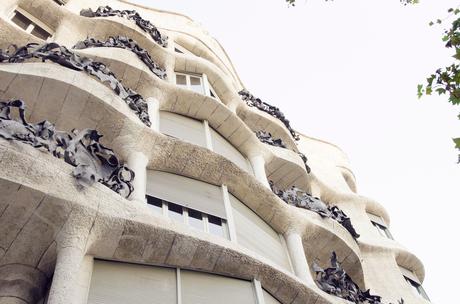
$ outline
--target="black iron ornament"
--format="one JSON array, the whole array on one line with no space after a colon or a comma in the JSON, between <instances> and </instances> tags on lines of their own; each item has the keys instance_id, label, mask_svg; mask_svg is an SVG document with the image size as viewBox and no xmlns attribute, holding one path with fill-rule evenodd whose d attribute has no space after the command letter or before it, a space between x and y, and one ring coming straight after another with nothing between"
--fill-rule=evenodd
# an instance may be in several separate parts
<instances>
[{"instance_id":1,"label":"black iron ornament","mask_svg":"<svg viewBox=\"0 0 460 304\"><path fill-rule=\"evenodd\" d=\"M284 142L280 139L275 139L273 138L271 133L263 130L259 130L261 131L256 131L255 133L257 137L261 142L274 146L282 148L287 148L287 147ZM304 163L307 173L311 173L311 169L307 164L308 159L307 158L303 153L299 152L296 153L301 157L301 158Z\"/></svg>"},{"instance_id":2,"label":"black iron ornament","mask_svg":"<svg viewBox=\"0 0 460 304\"><path fill-rule=\"evenodd\" d=\"M240 90L239 94L243 100L247 105L251 107L255 107L260 110L265 112L278 119L284 124L289 131L291 135L296 141L300 139L299 135L294 131L290 125L290 122L286 118L284 114L276 107L270 105L262 101L254 96L246 90Z\"/></svg>"},{"instance_id":3,"label":"black iron ornament","mask_svg":"<svg viewBox=\"0 0 460 304\"><path fill-rule=\"evenodd\" d=\"M42 62L49 60L68 68L78 71L83 71L95 77L103 83L107 83L110 87L119 97L123 99L145 125L150 126L151 124L148 113L148 107L147 103L140 94L129 88L124 87L121 82L103 63L95 61L89 58L81 56L56 43L46 43L42 45L35 43L30 43L19 48L15 45L10 46L7 50L0 49L0 63L20 63L40 58Z\"/></svg>"},{"instance_id":4,"label":"black iron ornament","mask_svg":"<svg viewBox=\"0 0 460 304\"><path fill-rule=\"evenodd\" d=\"M369 289L365 291L360 290L359 286L355 283L341 266L337 259L336 253L332 252L330 260L331 266L325 269L321 268L314 262L312 266L313 270L316 274L315 281L322 290L330 294L347 300L356 304L383 304L381 297L376 295L371 295ZM401 298L398 302L398 304L404 304L404 300Z\"/></svg>"},{"instance_id":5,"label":"black iron ornament","mask_svg":"<svg viewBox=\"0 0 460 304\"><path fill-rule=\"evenodd\" d=\"M128 197L134 189L132 183L135 175L133 171L120 162L113 151L99 143L99 140L102 136L95 130L87 129L80 131L74 130L71 132L57 131L52 123L46 120L35 124L28 123L25 118L25 103L21 100L11 100L7 101L0 101L0 137L9 140L19 141L52 153L56 158L63 158L66 162L74 167L73 174L77 181L79 187L86 187L90 186L96 182L100 182L109 188L123 196ZM19 113L19 119L12 119L11 114L12 108L16 108Z\"/></svg>"},{"instance_id":6,"label":"black iron ornament","mask_svg":"<svg viewBox=\"0 0 460 304\"><path fill-rule=\"evenodd\" d=\"M275 139L273 138L271 133L263 130L262 130L254 132L256 135L261 142L274 146L282 148L287 148L287 147L283 141L281 140L283 139Z\"/></svg>"},{"instance_id":7,"label":"black iron ornament","mask_svg":"<svg viewBox=\"0 0 460 304\"><path fill-rule=\"evenodd\" d=\"M163 47L167 47L168 41L168 37L161 34L159 30L151 22L147 20L142 18L139 13L134 10L117 10L113 9L109 6L100 6L95 12L90 8L81 10L79 15L86 17L109 17L114 16L127 18L129 20L135 21L136 25L149 34L153 40Z\"/></svg>"},{"instance_id":8,"label":"black iron ornament","mask_svg":"<svg viewBox=\"0 0 460 304\"><path fill-rule=\"evenodd\" d=\"M288 204L294 206L312 211L318 214L322 217L330 218L340 223L356 240L360 235L356 231L352 225L350 219L341 209L336 206L329 206L327 205L317 197L314 197L310 194L294 186L289 189L285 190L280 190L275 187L272 181L269 181L270 185L273 192L280 198Z\"/></svg>"},{"instance_id":9,"label":"black iron ornament","mask_svg":"<svg viewBox=\"0 0 460 304\"><path fill-rule=\"evenodd\" d=\"M157 76L162 79L166 79L167 74L165 69L161 68L158 64L154 62L149 53L138 45L137 42L127 37L121 36L110 36L107 40L103 41L98 40L94 38L88 38L84 40L77 43L72 49L84 49L94 47L112 47L126 49L136 54L139 59Z\"/></svg>"}]
</instances>

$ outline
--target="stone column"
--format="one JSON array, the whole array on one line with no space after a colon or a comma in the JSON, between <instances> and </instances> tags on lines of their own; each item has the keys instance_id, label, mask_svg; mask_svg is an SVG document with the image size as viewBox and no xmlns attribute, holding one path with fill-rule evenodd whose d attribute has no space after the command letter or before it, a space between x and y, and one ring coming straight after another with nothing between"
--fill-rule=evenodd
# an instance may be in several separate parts
<instances>
[{"instance_id":1,"label":"stone column","mask_svg":"<svg viewBox=\"0 0 460 304\"><path fill-rule=\"evenodd\" d=\"M146 197L145 199L146 191L147 167L148 162L148 158L141 152L130 152L127 159L127 165L130 169L134 171L135 177L133 183L134 190L131 194L128 199L131 201L137 202L142 204L146 204Z\"/></svg>"},{"instance_id":2,"label":"stone column","mask_svg":"<svg viewBox=\"0 0 460 304\"><path fill-rule=\"evenodd\" d=\"M289 231L291 232L286 233L285 237L288 250L295 273L297 277L298 277L307 284L314 284L314 280L313 280L305 254L302 239L299 233L293 231Z\"/></svg>"},{"instance_id":3,"label":"stone column","mask_svg":"<svg viewBox=\"0 0 460 304\"><path fill-rule=\"evenodd\" d=\"M152 124L151 127L154 131L159 132L160 132L160 105L159 100L153 97L150 97L146 99L148 107L148 113Z\"/></svg>"},{"instance_id":4,"label":"stone column","mask_svg":"<svg viewBox=\"0 0 460 304\"><path fill-rule=\"evenodd\" d=\"M58 250L57 255L56 265L53 278L48 300L48 304L79 304L78 288L76 288L76 284L81 264L84 258L85 254L83 250L77 247L72 246L70 247L62 247Z\"/></svg>"},{"instance_id":5,"label":"stone column","mask_svg":"<svg viewBox=\"0 0 460 304\"><path fill-rule=\"evenodd\" d=\"M261 155L255 155L257 156L253 156L249 157L249 160L253 169L256 179L269 189L270 189L270 186L266 176L265 167L265 161L263 156Z\"/></svg>"},{"instance_id":6,"label":"stone column","mask_svg":"<svg viewBox=\"0 0 460 304\"><path fill-rule=\"evenodd\" d=\"M94 262L94 256L86 255L83 260L81 264L80 269L78 274L75 288L77 289L76 296L77 297L75 302L81 304L86 304L88 298L91 279L93 270Z\"/></svg>"}]
</instances>

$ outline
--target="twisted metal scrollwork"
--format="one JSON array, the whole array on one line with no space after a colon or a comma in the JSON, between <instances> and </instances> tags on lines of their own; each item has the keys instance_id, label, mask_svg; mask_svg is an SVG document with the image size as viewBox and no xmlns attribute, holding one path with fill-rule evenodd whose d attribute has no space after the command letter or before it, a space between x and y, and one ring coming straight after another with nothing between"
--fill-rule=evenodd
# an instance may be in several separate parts
<instances>
[{"instance_id":1,"label":"twisted metal scrollwork","mask_svg":"<svg viewBox=\"0 0 460 304\"><path fill-rule=\"evenodd\" d=\"M121 163L112 150L102 145L99 140L102 136L95 130L87 129L80 131L74 130L71 132L57 131L52 123L46 120L35 124L28 123L25 118L25 103L21 100L11 100L7 101L0 101L0 137L9 140L19 141L30 145L36 148L41 148L51 153L58 158L62 158L69 164L75 167L73 173L80 188L91 186L94 182L99 182L123 196L128 197L134 189L132 183L135 175L133 171ZM19 113L19 120L11 118L11 108L16 108Z\"/></svg>"},{"instance_id":2,"label":"twisted metal scrollwork","mask_svg":"<svg viewBox=\"0 0 460 304\"><path fill-rule=\"evenodd\" d=\"M150 126L151 124L149 116L147 103L140 94L129 88L124 87L121 82L103 63L95 61L89 58L77 55L65 47L53 42L40 45L36 43L30 43L24 46L20 47L13 45L6 50L0 49L0 63L18 63L40 59L44 62L48 60L77 71L83 71L90 75L94 76L102 82L107 83L110 87L119 97L123 99L145 125Z\"/></svg>"},{"instance_id":3,"label":"twisted metal scrollwork","mask_svg":"<svg viewBox=\"0 0 460 304\"><path fill-rule=\"evenodd\" d=\"M137 55L137 56L150 70L152 72L161 79L166 79L167 74L165 69L161 68L158 64L154 62L147 50L140 47L137 42L127 37L121 36L110 36L107 40L103 41L98 40L94 38L88 38L84 40L77 43L72 49L84 49L94 47L112 47L125 49L129 50Z\"/></svg>"},{"instance_id":4,"label":"twisted metal scrollwork","mask_svg":"<svg viewBox=\"0 0 460 304\"><path fill-rule=\"evenodd\" d=\"M113 16L122 17L126 18L135 22L137 26L150 35L153 40L163 47L167 47L168 43L168 37L161 34L159 30L151 22L147 20L142 18L139 13L134 10L117 10L113 9L109 6L100 6L95 12L90 8L81 10L79 15L86 17L109 17Z\"/></svg>"},{"instance_id":5,"label":"twisted metal scrollwork","mask_svg":"<svg viewBox=\"0 0 460 304\"><path fill-rule=\"evenodd\" d=\"M261 142L274 146L282 148L287 148L287 147L284 142L280 139L275 139L273 138L271 133L263 130L259 130L261 131L256 131L255 133L257 137ZM308 159L307 158L303 153L299 152L296 153L301 157L301 158L304 163L307 173L311 173L311 169L307 164Z\"/></svg>"},{"instance_id":6,"label":"twisted metal scrollwork","mask_svg":"<svg viewBox=\"0 0 460 304\"><path fill-rule=\"evenodd\" d=\"M283 139L275 139L273 138L271 133L263 130L261 130L255 132L256 135L261 142L274 146L282 148L287 148L287 147L283 141L281 140Z\"/></svg>"},{"instance_id":7,"label":"twisted metal scrollwork","mask_svg":"<svg viewBox=\"0 0 460 304\"><path fill-rule=\"evenodd\" d=\"M294 131L290 125L290 122L286 118L284 114L276 107L270 105L262 101L254 96L246 90L240 90L239 94L244 102L245 101L247 105L251 107L255 107L260 110L265 112L278 119L284 124L289 131L292 137L297 141L300 139L299 135Z\"/></svg>"},{"instance_id":8,"label":"twisted metal scrollwork","mask_svg":"<svg viewBox=\"0 0 460 304\"><path fill-rule=\"evenodd\" d=\"M273 192L280 198L288 204L294 206L312 211L318 214L322 217L330 218L340 223L356 240L360 235L356 231L352 225L350 219L339 207L335 206L329 206L327 205L317 197L314 197L310 194L294 186L289 189L285 190L280 190L275 187L272 181L270 181L270 185Z\"/></svg>"},{"instance_id":9,"label":"twisted metal scrollwork","mask_svg":"<svg viewBox=\"0 0 460 304\"><path fill-rule=\"evenodd\" d=\"M376 295L371 295L369 289L365 291L360 290L359 286L355 283L341 266L337 259L337 254L333 251L330 259L331 267L324 269L319 266L315 263L313 263L312 268L316 275L315 281L322 290L330 294L347 300L356 304L383 304L381 297ZM404 304L404 300L401 298L398 302L398 304Z\"/></svg>"}]
</instances>

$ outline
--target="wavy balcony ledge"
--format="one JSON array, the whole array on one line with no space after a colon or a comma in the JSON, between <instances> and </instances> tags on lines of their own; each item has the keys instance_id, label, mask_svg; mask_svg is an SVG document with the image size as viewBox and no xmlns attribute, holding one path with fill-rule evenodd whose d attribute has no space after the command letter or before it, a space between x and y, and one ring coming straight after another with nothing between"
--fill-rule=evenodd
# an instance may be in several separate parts
<instances>
[{"instance_id":1,"label":"wavy balcony ledge","mask_svg":"<svg viewBox=\"0 0 460 304\"><path fill-rule=\"evenodd\" d=\"M35 120L49 119L57 122L57 127L66 130L75 128L80 129L88 127L95 128L105 135L102 139L103 143L111 147L126 159L128 151L141 151L150 158L149 168L187 176L213 184L226 184L232 193L257 213L278 232L285 233L290 225L292 215L289 207L247 173L223 157L206 149L157 134L143 125L124 103L111 93L108 88L87 76L74 78L76 72L53 64L35 63L9 64L0 66L2 81L5 86L2 98L22 98L29 101L30 110L27 119ZM349 248L355 242L347 235L347 231L342 231L342 237ZM320 221L332 234L336 230L326 227L335 225L331 221ZM76 78L74 82L66 83L60 80ZM66 107L77 107L73 112L65 111ZM27 74L20 71L27 64ZM303 222L306 218L300 218L292 222ZM308 233L311 229L304 228L302 234ZM60 105L61 111L55 111L56 105ZM81 98L86 99L85 103L78 102ZM81 112L81 116L74 115Z\"/></svg>"},{"instance_id":2,"label":"wavy balcony ledge","mask_svg":"<svg viewBox=\"0 0 460 304\"><path fill-rule=\"evenodd\" d=\"M145 96L152 96L158 98L161 110L172 112L200 120L208 120L210 125L245 155L250 156L259 151L264 151L267 164L267 176L276 183L285 188L295 185L302 188L308 187L308 175L305 170L305 166L299 156L294 152L284 149L278 149L262 144L248 127L230 110L217 100L165 82L161 81L147 71L143 64L128 51L120 49L91 48L82 50L76 52L103 62L112 70L122 75L121 79L124 83L133 87ZM139 77L129 77L141 73ZM162 92L157 92L160 87ZM137 83L141 84L140 88Z\"/></svg>"},{"instance_id":3,"label":"wavy balcony ledge","mask_svg":"<svg viewBox=\"0 0 460 304\"><path fill-rule=\"evenodd\" d=\"M118 1L111 3L114 9L136 9L145 19L149 19L156 24L158 28L171 32L179 33L180 36L185 35L199 42L204 46L203 48L208 54L207 58L216 58L220 64L224 66L225 70L229 71L232 76L237 82L241 83L230 59L223 48L215 39L211 37L207 31L203 29L200 25L187 16L172 12L150 8L140 5L131 3L127 1ZM90 1L86 0L84 1L79 0L77 1L70 1L66 6L66 8L78 15L81 9L85 9L90 7L94 9L101 5L106 5L107 1ZM180 42L184 42L179 36Z\"/></svg>"},{"instance_id":4,"label":"wavy balcony ledge","mask_svg":"<svg viewBox=\"0 0 460 304\"><path fill-rule=\"evenodd\" d=\"M205 271L247 279L259 279L264 287L285 303L301 301L308 302L316 299L317 303L342 303L342 301L329 296L321 291L314 285L306 285L265 259L228 241L189 230L174 222L151 214L146 206L127 201L101 185L96 185L81 192L77 190L71 172L71 167L63 162L57 162L53 157L26 145L1 141L0 183L5 195L17 199L14 206L26 209L7 218L15 225L7 224L6 238L2 240L3 250L0 260L0 265L12 265L17 263L37 265L40 272L51 278L58 250L69 246L83 253L102 258L148 264L175 266ZM30 199L24 204L17 192L26 191ZM160 251L154 249L160 243L164 245Z\"/></svg>"},{"instance_id":5,"label":"wavy balcony ledge","mask_svg":"<svg viewBox=\"0 0 460 304\"><path fill-rule=\"evenodd\" d=\"M58 18L55 15L52 19L50 11L55 11L56 7L45 0L39 0L40 4L35 4L32 8L28 2L20 3L24 9L33 10L38 17L49 19L50 26L56 29L55 40L64 45L71 46L88 37L99 39L105 39L109 36L124 35L134 40L149 52L152 57L160 66L164 67L168 65L169 59L174 58L175 68L179 70L203 73L207 73L211 84L222 97L222 100L233 103L238 103L237 107L240 109L244 102L240 100L236 87L228 86L231 81L213 64L199 57L191 56L183 56L169 49L165 49L156 43L144 32L136 28L135 24L125 18L115 17L87 18L76 15L60 7L57 7L59 11ZM259 111L252 110L254 114L259 116L257 121L260 125L254 125L252 120L247 119L245 113L249 110L244 106L245 111L238 110L244 121L256 131L263 127L274 135L282 139L288 144L289 148L296 150L296 146L284 125L276 119ZM169 77L172 77L172 70L168 70ZM16 32L22 32L19 28ZM63 23L58 23L60 19ZM15 37L13 33L10 37ZM114 72L118 71L114 67Z\"/></svg>"}]
</instances>

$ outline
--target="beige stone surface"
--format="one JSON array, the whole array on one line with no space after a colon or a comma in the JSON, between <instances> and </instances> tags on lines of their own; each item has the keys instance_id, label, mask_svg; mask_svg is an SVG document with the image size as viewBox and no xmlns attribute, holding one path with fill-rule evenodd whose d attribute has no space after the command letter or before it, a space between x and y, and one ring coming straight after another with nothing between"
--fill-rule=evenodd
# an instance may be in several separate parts
<instances>
[{"instance_id":1,"label":"beige stone surface","mask_svg":"<svg viewBox=\"0 0 460 304\"><path fill-rule=\"evenodd\" d=\"M101 141L112 148L125 161L132 152L142 152L148 159L147 168L182 175L220 186L225 184L231 193L251 209L281 235L293 230L300 235L309 270L313 261L327 267L331 250L336 251L344 268L360 286L382 296L385 302L394 301L402 297L409 303L423 303L427 301L412 295L397 265L410 269L422 282L425 275L423 264L417 257L395 241L380 237L372 226L366 212L381 216L389 226L390 216L378 202L357 194L357 182L345 154L335 145L303 135L297 144L280 121L263 112L247 106L236 93L244 87L223 48L199 25L186 16L130 4L125 1L93 0L70 0L65 7L48 0L6 0L0 8L0 48L6 48L12 41L19 45L40 40L16 27L6 17L17 4L56 32L51 39L68 47L87 37L105 39L113 35L124 35L137 41L168 74L168 80L158 79L131 51L114 48L90 48L77 53L105 63L125 85L134 89L145 97L158 99L159 109L206 121L246 157L263 155L266 174L278 187L285 188L295 185L344 210L361 236L357 243L342 226L329 219L323 219L315 213L286 205L258 180L221 155L204 148L165 136L143 125L129 107L104 84L85 74L51 63L0 64L0 98L23 98L27 103L27 119L36 122L43 119L51 120L62 130L97 128L104 136ZM322 292L317 286L303 281L278 267L271 261L233 242L196 231L151 213L147 206L124 199L101 184L79 191L71 174L72 168L63 161L24 144L0 139L0 303L35 303L43 299L51 284L49 303L83 303L85 290L91 269L84 261L91 257L136 263L171 266L204 271L240 278L260 280L262 286L283 303L345 303L345 301ZM136 9L170 36L170 47L162 48L131 21L121 18L87 18L79 16L80 9L90 7L94 9L106 3L117 9ZM221 101L178 87L174 83L174 71L186 71L206 75ZM285 142L291 150L276 148L260 143L254 133L262 128ZM307 174L297 151L307 154L312 173ZM174 41L195 54L178 54L173 51Z\"/></svg>"}]
</instances>

